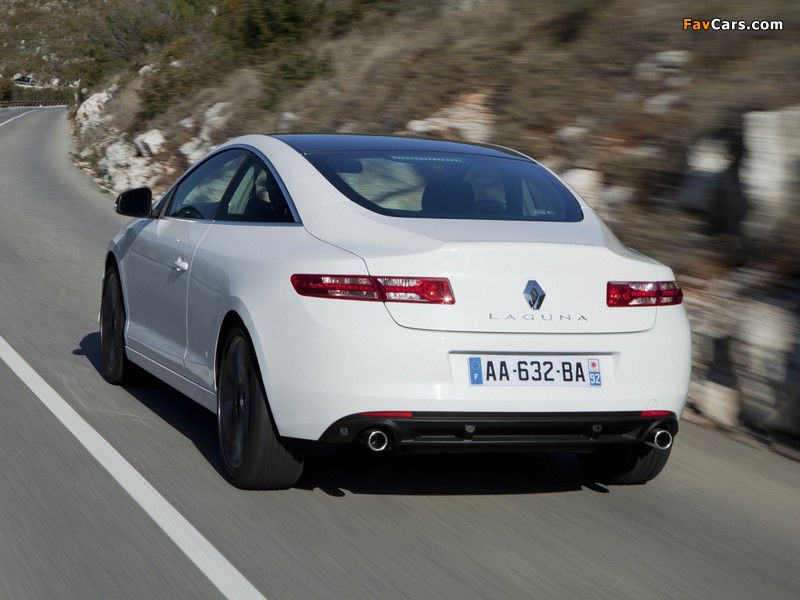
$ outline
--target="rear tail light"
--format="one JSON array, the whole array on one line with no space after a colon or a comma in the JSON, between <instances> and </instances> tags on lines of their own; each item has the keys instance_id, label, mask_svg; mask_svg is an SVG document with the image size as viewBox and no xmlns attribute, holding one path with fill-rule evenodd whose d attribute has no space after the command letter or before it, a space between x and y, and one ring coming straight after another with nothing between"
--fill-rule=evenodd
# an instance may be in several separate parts
<instances>
[{"instance_id":1,"label":"rear tail light","mask_svg":"<svg viewBox=\"0 0 800 600\"><path fill-rule=\"evenodd\" d=\"M330 275L296 275L291 276L291 282L298 294L305 296L337 298L357 300L378 301L382 300L380 289L372 278L364 276Z\"/></svg>"},{"instance_id":2,"label":"rear tail light","mask_svg":"<svg viewBox=\"0 0 800 600\"><path fill-rule=\"evenodd\" d=\"M611 307L656 306L681 304L683 296L683 292L675 281L664 281L660 282L607 282L607 305Z\"/></svg>"},{"instance_id":3,"label":"rear tail light","mask_svg":"<svg viewBox=\"0 0 800 600\"><path fill-rule=\"evenodd\" d=\"M292 285L298 294L305 296L370 301L418 303L433 304L454 304L455 300L448 278L396 277L378 277L351 275L332 275L296 274L291 276Z\"/></svg>"},{"instance_id":4,"label":"rear tail light","mask_svg":"<svg viewBox=\"0 0 800 600\"><path fill-rule=\"evenodd\" d=\"M397 277L377 277L376 280L381 287L386 301L399 302L416 302L442 304L454 304L454 296L448 279L443 278L419 278Z\"/></svg>"}]
</instances>

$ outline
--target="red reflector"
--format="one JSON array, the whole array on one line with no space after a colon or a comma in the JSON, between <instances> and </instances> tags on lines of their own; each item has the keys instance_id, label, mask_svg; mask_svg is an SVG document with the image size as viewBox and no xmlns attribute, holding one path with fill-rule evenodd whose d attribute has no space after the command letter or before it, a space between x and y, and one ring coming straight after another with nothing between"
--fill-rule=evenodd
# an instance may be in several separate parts
<instances>
[{"instance_id":1,"label":"red reflector","mask_svg":"<svg viewBox=\"0 0 800 600\"><path fill-rule=\"evenodd\" d=\"M645 418L660 417L666 417L674 415L671 411L661 410L646 410L641 412L641 417Z\"/></svg>"},{"instance_id":2,"label":"red reflector","mask_svg":"<svg viewBox=\"0 0 800 600\"><path fill-rule=\"evenodd\" d=\"M653 306L681 304L683 296L683 292L675 281L664 281L660 282L607 282L607 306L612 307Z\"/></svg>"},{"instance_id":3,"label":"red reflector","mask_svg":"<svg viewBox=\"0 0 800 600\"><path fill-rule=\"evenodd\" d=\"M384 276L376 277L357 275L330 275L296 274L291 276L291 282L297 293L304 296L373 301L422 303L429 304L455 304L454 294L447 278L431 278Z\"/></svg>"},{"instance_id":4,"label":"red reflector","mask_svg":"<svg viewBox=\"0 0 800 600\"><path fill-rule=\"evenodd\" d=\"M367 412L359 413L359 416L373 418L402 419L409 419L413 418L413 412L407 411L377 411L373 412Z\"/></svg>"}]
</instances>

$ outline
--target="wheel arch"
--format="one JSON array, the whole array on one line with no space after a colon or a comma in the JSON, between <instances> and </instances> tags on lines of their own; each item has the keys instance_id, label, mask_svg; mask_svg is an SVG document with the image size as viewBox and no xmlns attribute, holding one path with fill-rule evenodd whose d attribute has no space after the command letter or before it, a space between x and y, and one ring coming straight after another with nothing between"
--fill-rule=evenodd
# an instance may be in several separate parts
<instances>
[{"instance_id":1,"label":"wheel arch","mask_svg":"<svg viewBox=\"0 0 800 600\"><path fill-rule=\"evenodd\" d=\"M112 267L116 270L121 292L121 296L122 306L126 322L123 330L126 337L127 335L128 305L126 294L126 285L124 284L123 277L119 264L119 260L113 251L109 250L106 255L103 271L101 290L104 289L106 276L110 268Z\"/></svg>"},{"instance_id":2,"label":"wheel arch","mask_svg":"<svg viewBox=\"0 0 800 600\"><path fill-rule=\"evenodd\" d=\"M248 330L241 316L234 310L229 310L223 318L219 328L215 349L214 366L214 380L215 388L219 388L219 382L220 370L224 346L230 331L237 326L241 327L250 335Z\"/></svg>"},{"instance_id":3,"label":"wheel arch","mask_svg":"<svg viewBox=\"0 0 800 600\"><path fill-rule=\"evenodd\" d=\"M104 274L112 265L119 270L119 266L117 258L115 254L112 251L108 251L106 257L104 267Z\"/></svg>"},{"instance_id":4,"label":"wheel arch","mask_svg":"<svg viewBox=\"0 0 800 600\"><path fill-rule=\"evenodd\" d=\"M267 393L268 384L264 362L264 357L259 344L260 342L255 327L252 322L248 322L247 315L238 310L235 307L228 310L222 319L219 326L215 348L214 365L214 385L218 388L221 362L225 342L230 331L235 327L241 327L247 335L256 363L261 380Z\"/></svg>"},{"instance_id":5,"label":"wheel arch","mask_svg":"<svg viewBox=\"0 0 800 600\"><path fill-rule=\"evenodd\" d=\"M280 424L276 421L270 398L268 371L264 363L265 359L260 343L260 339L255 333L255 325L248 325L246 318L239 312L232 308L224 316L220 325L216 343L214 361L214 381L215 389L219 389L219 379L221 371L221 364L223 357L224 348L229 332L236 327L242 328L248 337L261 384L264 392L267 409L275 426L280 434Z\"/></svg>"},{"instance_id":6,"label":"wheel arch","mask_svg":"<svg viewBox=\"0 0 800 600\"><path fill-rule=\"evenodd\" d=\"M120 268L119 260L115 253L111 250L109 250L106 255L103 271L103 286L104 284L106 274L111 266L116 270L122 293L122 298L123 308L127 321L128 310L126 292L126 286L123 280L123 274Z\"/></svg>"}]
</instances>

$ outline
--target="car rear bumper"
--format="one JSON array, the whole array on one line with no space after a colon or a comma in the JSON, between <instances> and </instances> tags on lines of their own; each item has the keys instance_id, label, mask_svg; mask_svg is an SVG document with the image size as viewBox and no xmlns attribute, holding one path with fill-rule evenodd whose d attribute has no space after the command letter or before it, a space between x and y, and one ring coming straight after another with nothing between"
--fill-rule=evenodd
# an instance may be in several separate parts
<instances>
[{"instance_id":1,"label":"car rear bumper","mask_svg":"<svg viewBox=\"0 0 800 600\"><path fill-rule=\"evenodd\" d=\"M416 330L400 327L389 318L383 304L307 298L286 304L278 321L268 312L250 329L275 423L281 436L322 441L344 419L370 411L411 411L418 426L422 415L508 415L513 428L517 415L567 415L566 423L574 421L571 415L590 414L639 415L644 411L666 411L679 417L684 407L690 379L691 355L688 321L682 306L660 309L656 325L648 331L616 334L496 334ZM576 356L601 359L603 385L578 387L559 385L472 385L469 358L477 356L524 356L543 361L549 357Z\"/></svg>"},{"instance_id":2,"label":"car rear bumper","mask_svg":"<svg viewBox=\"0 0 800 600\"><path fill-rule=\"evenodd\" d=\"M485 452L544 451L590 452L603 445L626 443L644 443L651 439L656 430L666 430L674 437L678 432L678 417L674 414L661 414L654 416L645 416L636 412L590 413L449 413L422 412L404 416L355 414L340 419L326 430L319 441L337 443L348 443L360 439L364 442L371 431L379 430L387 435L389 446L398 452Z\"/></svg>"}]
</instances>

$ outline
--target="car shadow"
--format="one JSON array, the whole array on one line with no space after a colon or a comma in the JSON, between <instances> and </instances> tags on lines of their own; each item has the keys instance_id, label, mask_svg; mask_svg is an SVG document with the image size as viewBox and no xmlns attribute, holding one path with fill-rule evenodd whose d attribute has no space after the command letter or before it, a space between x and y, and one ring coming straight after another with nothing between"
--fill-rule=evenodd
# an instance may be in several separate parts
<instances>
[{"instance_id":1,"label":"car shadow","mask_svg":"<svg viewBox=\"0 0 800 600\"><path fill-rule=\"evenodd\" d=\"M202 455L219 474L224 478L224 469L218 451L216 432L216 420L214 414L153 376L137 367L134 378L137 383L122 386L131 396L192 442ZM73 354L86 357L100 375L102 366L102 359L99 331L85 336L80 342L79 347Z\"/></svg>"},{"instance_id":2,"label":"car shadow","mask_svg":"<svg viewBox=\"0 0 800 600\"><path fill-rule=\"evenodd\" d=\"M335 452L325 453L309 452L302 477L294 487L299 490L320 491L332 497L343 497L348 494L441 496L446 495L497 495L559 493L587 490L609 493L606 487L588 480L572 455L563 453L520 453L414 454L374 453L357 444L335 447ZM219 455L216 433L216 419L212 413L144 371L138 370L136 384L123 386L130 395L191 441L212 467L225 479L225 473ZM74 354L86 357L100 374L102 361L99 331L84 336Z\"/></svg>"},{"instance_id":3,"label":"car shadow","mask_svg":"<svg viewBox=\"0 0 800 600\"><path fill-rule=\"evenodd\" d=\"M344 446L333 455L317 456L312 453L307 460L303 476L295 486L299 489L323 491L331 496L340 497L347 493L373 495L417 495L428 496L457 495L461 496L560 493L586 489L607 494L609 490L603 486L589 481L572 455L563 453L526 453L408 454L399 455L392 453L376 454L358 446Z\"/></svg>"}]
</instances>

